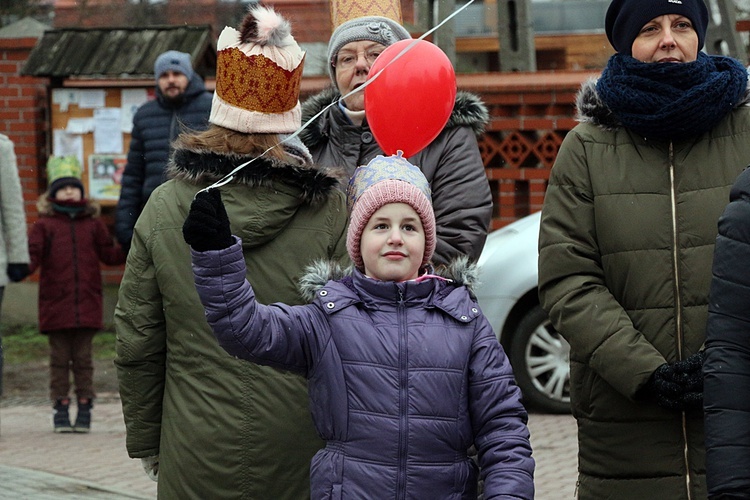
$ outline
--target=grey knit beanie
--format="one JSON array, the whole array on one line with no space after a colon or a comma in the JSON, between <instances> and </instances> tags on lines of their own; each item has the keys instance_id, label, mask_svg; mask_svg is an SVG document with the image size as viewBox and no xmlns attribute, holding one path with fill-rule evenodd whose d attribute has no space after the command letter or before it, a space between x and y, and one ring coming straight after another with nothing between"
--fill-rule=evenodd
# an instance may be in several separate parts
<instances>
[{"instance_id":1,"label":"grey knit beanie","mask_svg":"<svg viewBox=\"0 0 750 500\"><path fill-rule=\"evenodd\" d=\"M188 53L185 53L174 50L169 50L159 55L154 64L154 74L157 81L162 74L170 70L184 74L189 81L192 78L193 72L191 57Z\"/></svg>"},{"instance_id":2,"label":"grey knit beanie","mask_svg":"<svg viewBox=\"0 0 750 500\"><path fill-rule=\"evenodd\" d=\"M336 83L334 63L341 48L351 42L368 40L379 43L385 46L389 46L398 41L412 38L409 32L394 20L380 16L367 16L349 20L337 27L330 38L328 46L328 69L332 82Z\"/></svg>"}]
</instances>

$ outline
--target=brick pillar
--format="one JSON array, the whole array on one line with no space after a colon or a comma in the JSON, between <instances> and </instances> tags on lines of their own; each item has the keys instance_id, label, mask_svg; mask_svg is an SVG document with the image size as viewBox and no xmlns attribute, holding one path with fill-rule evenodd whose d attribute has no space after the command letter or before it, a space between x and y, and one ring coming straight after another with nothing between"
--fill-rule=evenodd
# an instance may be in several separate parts
<instances>
[{"instance_id":1,"label":"brick pillar","mask_svg":"<svg viewBox=\"0 0 750 500\"><path fill-rule=\"evenodd\" d=\"M37 38L0 38L0 133L6 135L14 142L26 208L27 223L32 224L36 219L36 204L39 194L43 191L40 180L47 157L47 80L42 78L20 76L21 70L31 51L37 42Z\"/></svg>"}]
</instances>

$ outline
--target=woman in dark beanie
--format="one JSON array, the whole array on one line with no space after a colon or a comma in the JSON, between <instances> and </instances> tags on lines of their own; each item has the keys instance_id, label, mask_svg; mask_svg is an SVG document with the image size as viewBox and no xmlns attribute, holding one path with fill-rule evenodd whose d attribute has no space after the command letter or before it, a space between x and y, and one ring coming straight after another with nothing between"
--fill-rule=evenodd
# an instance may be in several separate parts
<instances>
[{"instance_id":1,"label":"woman in dark beanie","mask_svg":"<svg viewBox=\"0 0 750 500\"><path fill-rule=\"evenodd\" d=\"M572 407L579 427L579 499L704 499L706 492L701 370L713 249L718 218L725 206L731 184L750 159L750 114L747 70L735 59L702 53L709 14L702 0L614 0L606 15L606 32L617 53L611 57L600 78L583 84L577 102L580 124L566 136L550 176L540 227L539 296L553 323L570 344Z\"/></svg>"}]
</instances>

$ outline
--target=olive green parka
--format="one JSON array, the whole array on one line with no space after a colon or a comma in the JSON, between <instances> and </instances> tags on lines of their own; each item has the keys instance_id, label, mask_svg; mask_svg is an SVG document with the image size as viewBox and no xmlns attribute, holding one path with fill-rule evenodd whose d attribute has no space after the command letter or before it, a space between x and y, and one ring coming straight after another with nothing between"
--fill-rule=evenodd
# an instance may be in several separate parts
<instances>
[{"instance_id":1,"label":"olive green parka","mask_svg":"<svg viewBox=\"0 0 750 500\"><path fill-rule=\"evenodd\" d=\"M117 367L127 434L127 450L132 459L159 455L158 496L165 499L276 499L297 500L309 497L309 472L311 456L323 445L311 422L305 378L231 357L218 344L208 324L193 282L189 247L183 239L182 227L195 194L251 158L177 149L167 169L172 179L154 190L137 223L115 311ZM345 245L347 217L345 198L338 186L338 177L312 166L309 155L300 143L299 157L289 156L283 161L262 157L238 172L233 181L220 188L233 233L242 239L248 276L261 302L303 303L296 282L313 259L347 259Z\"/></svg>"},{"instance_id":2,"label":"olive green parka","mask_svg":"<svg viewBox=\"0 0 750 500\"><path fill-rule=\"evenodd\" d=\"M740 103L709 132L692 140L673 143L646 139L621 126L597 96L594 80L582 86L577 103L581 122L565 137L551 174L542 214L539 247L539 296L555 327L570 344L570 386L573 411L579 429L579 499L698 500L706 497L702 409L681 412L665 410L639 392L659 365L688 357L701 349L704 342L712 258L718 218L726 205L731 184L750 161L750 108Z\"/></svg>"}]
</instances>

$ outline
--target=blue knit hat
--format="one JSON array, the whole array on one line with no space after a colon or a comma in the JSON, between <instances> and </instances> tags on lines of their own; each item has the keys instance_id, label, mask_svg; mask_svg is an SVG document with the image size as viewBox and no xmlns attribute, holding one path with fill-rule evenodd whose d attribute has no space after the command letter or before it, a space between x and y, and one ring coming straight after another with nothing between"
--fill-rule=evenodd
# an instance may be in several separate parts
<instances>
[{"instance_id":1,"label":"blue knit hat","mask_svg":"<svg viewBox=\"0 0 750 500\"><path fill-rule=\"evenodd\" d=\"M174 50L169 50L159 55L154 64L154 74L157 81L162 74L170 70L184 74L188 80L192 79L193 73L191 58L190 54L185 53Z\"/></svg>"},{"instance_id":2,"label":"blue knit hat","mask_svg":"<svg viewBox=\"0 0 750 500\"><path fill-rule=\"evenodd\" d=\"M613 0L607 11L605 19L605 31L610 42L618 53L626 55L632 55L632 45L643 26L653 19L662 15L675 14L684 16L690 20L698 36L698 50L702 49L704 42L709 20L707 8L703 0Z\"/></svg>"}]
</instances>

